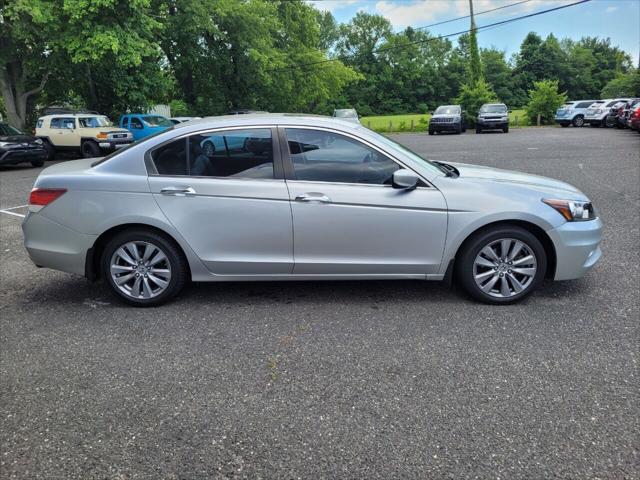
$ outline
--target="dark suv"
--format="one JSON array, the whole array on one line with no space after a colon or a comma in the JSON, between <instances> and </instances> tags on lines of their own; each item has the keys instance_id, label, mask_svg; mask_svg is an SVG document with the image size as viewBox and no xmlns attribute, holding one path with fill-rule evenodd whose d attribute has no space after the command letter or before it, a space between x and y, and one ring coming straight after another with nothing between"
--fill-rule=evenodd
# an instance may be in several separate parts
<instances>
[{"instance_id":1,"label":"dark suv","mask_svg":"<svg viewBox=\"0 0 640 480\"><path fill-rule=\"evenodd\" d=\"M439 106L434 112L429 122L428 134L431 135L444 131L451 131L459 134L466 131L464 112L460 105L448 105L444 106Z\"/></svg>"},{"instance_id":2,"label":"dark suv","mask_svg":"<svg viewBox=\"0 0 640 480\"><path fill-rule=\"evenodd\" d=\"M509 123L508 110L505 104L499 103L501 104L485 104L480 108L476 122L476 133L480 133L485 130L501 130L505 133L508 133L509 129Z\"/></svg>"}]
</instances>

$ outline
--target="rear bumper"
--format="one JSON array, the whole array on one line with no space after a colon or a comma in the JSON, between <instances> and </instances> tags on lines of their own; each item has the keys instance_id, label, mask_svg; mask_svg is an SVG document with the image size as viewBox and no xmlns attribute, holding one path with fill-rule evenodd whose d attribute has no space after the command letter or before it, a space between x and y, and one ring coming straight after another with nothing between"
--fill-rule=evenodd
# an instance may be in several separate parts
<instances>
[{"instance_id":1,"label":"rear bumper","mask_svg":"<svg viewBox=\"0 0 640 480\"><path fill-rule=\"evenodd\" d=\"M555 229L549 230L547 233L553 242L556 252L556 269L554 280L568 280L582 277L595 265L602 255L600 247L603 225L599 218L591 221L579 222L568 222Z\"/></svg>"},{"instance_id":2,"label":"rear bumper","mask_svg":"<svg viewBox=\"0 0 640 480\"><path fill-rule=\"evenodd\" d=\"M13 149L4 151L0 149L0 164L12 164L42 160L46 160L47 156L46 150L42 149Z\"/></svg>"},{"instance_id":3,"label":"rear bumper","mask_svg":"<svg viewBox=\"0 0 640 480\"><path fill-rule=\"evenodd\" d=\"M36 266L45 267L76 274L85 275L85 263L87 252L93 245L98 236L82 234L61 225L49 219L38 213L29 212L23 221L22 226L24 237L24 245L31 259Z\"/></svg>"}]
</instances>

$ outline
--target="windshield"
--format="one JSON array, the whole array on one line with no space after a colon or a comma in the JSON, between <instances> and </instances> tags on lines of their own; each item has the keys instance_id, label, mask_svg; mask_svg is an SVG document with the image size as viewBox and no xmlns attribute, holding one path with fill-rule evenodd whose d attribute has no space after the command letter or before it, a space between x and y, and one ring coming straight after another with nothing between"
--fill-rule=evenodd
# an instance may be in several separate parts
<instances>
[{"instance_id":1,"label":"windshield","mask_svg":"<svg viewBox=\"0 0 640 480\"><path fill-rule=\"evenodd\" d=\"M442 174L444 170L432 162L424 158L412 151L406 147L380 134L375 133L376 139L381 143L391 147L396 150L399 150L407 156L419 163L428 169L430 172Z\"/></svg>"},{"instance_id":2,"label":"windshield","mask_svg":"<svg viewBox=\"0 0 640 480\"><path fill-rule=\"evenodd\" d=\"M355 110L353 109L339 109L334 111L334 117L343 118L356 118L357 114Z\"/></svg>"},{"instance_id":3,"label":"windshield","mask_svg":"<svg viewBox=\"0 0 640 480\"><path fill-rule=\"evenodd\" d=\"M460 112L460 107L458 106L440 106L435 110L434 114L459 114Z\"/></svg>"},{"instance_id":4,"label":"windshield","mask_svg":"<svg viewBox=\"0 0 640 480\"><path fill-rule=\"evenodd\" d=\"M0 135L19 135L23 133L19 130L7 124L0 124Z\"/></svg>"},{"instance_id":5,"label":"windshield","mask_svg":"<svg viewBox=\"0 0 640 480\"><path fill-rule=\"evenodd\" d=\"M97 116L95 117L79 117L78 121L81 128L93 128L108 127L113 125L111 121L105 116Z\"/></svg>"},{"instance_id":6,"label":"windshield","mask_svg":"<svg viewBox=\"0 0 640 480\"><path fill-rule=\"evenodd\" d=\"M480 113L506 113L508 108L504 105L483 105L480 110Z\"/></svg>"},{"instance_id":7,"label":"windshield","mask_svg":"<svg viewBox=\"0 0 640 480\"><path fill-rule=\"evenodd\" d=\"M173 123L164 117L160 116L145 116L147 117L143 117L143 121L152 127L160 127L158 126L166 127L164 126L169 127L173 125Z\"/></svg>"}]
</instances>

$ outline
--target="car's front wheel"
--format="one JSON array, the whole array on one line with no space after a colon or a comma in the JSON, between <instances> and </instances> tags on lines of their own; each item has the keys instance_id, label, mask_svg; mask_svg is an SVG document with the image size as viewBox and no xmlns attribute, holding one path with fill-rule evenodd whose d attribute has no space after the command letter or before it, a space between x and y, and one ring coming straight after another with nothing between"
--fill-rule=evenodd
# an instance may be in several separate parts
<instances>
[{"instance_id":1,"label":"car's front wheel","mask_svg":"<svg viewBox=\"0 0 640 480\"><path fill-rule=\"evenodd\" d=\"M95 158L100 156L100 147L94 142L89 140L84 142L81 146L81 153L84 158Z\"/></svg>"},{"instance_id":2,"label":"car's front wheel","mask_svg":"<svg viewBox=\"0 0 640 480\"><path fill-rule=\"evenodd\" d=\"M572 121L573 126L576 127L582 127L584 124L584 117L581 115L577 115Z\"/></svg>"},{"instance_id":3,"label":"car's front wheel","mask_svg":"<svg viewBox=\"0 0 640 480\"><path fill-rule=\"evenodd\" d=\"M530 232L517 226L503 226L483 231L475 235L465 242L456 261L456 277L465 290L474 298L486 303L497 304L510 304L521 300L533 292L544 279L547 263L546 253L540 241Z\"/></svg>"},{"instance_id":4,"label":"car's front wheel","mask_svg":"<svg viewBox=\"0 0 640 480\"><path fill-rule=\"evenodd\" d=\"M164 303L173 297L183 288L188 276L188 267L187 262L179 248L173 241L163 235L152 231L135 229L126 231L117 235L108 242L102 254L102 273L111 289L115 294L130 304L137 306L154 306Z\"/></svg>"}]
</instances>

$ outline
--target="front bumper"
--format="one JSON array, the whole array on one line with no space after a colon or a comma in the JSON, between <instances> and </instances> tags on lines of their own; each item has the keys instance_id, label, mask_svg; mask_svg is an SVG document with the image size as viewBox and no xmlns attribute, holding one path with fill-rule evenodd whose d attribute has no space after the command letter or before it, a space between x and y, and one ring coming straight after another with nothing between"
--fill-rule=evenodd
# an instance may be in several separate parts
<instances>
[{"instance_id":1,"label":"front bumper","mask_svg":"<svg viewBox=\"0 0 640 480\"><path fill-rule=\"evenodd\" d=\"M36 149L7 149L9 150L0 149L0 164L15 164L25 162L37 161L42 160L46 160L47 156L47 152L42 148L38 148Z\"/></svg>"},{"instance_id":2,"label":"front bumper","mask_svg":"<svg viewBox=\"0 0 640 480\"><path fill-rule=\"evenodd\" d=\"M501 129L505 128L509 126L509 120L496 120L484 119L478 118L476 121L476 125L484 129Z\"/></svg>"},{"instance_id":3,"label":"front bumper","mask_svg":"<svg viewBox=\"0 0 640 480\"><path fill-rule=\"evenodd\" d=\"M429 130L436 131L456 131L460 129L461 129L461 123L459 122L454 122L446 123L442 122L444 123L430 123L429 126Z\"/></svg>"},{"instance_id":4,"label":"front bumper","mask_svg":"<svg viewBox=\"0 0 640 480\"><path fill-rule=\"evenodd\" d=\"M86 253L94 244L98 236L82 234L59 224L47 218L40 213L28 212L22 223L22 228L24 236L24 245L31 259L36 266L50 268L61 271L85 275L85 267Z\"/></svg>"},{"instance_id":5,"label":"front bumper","mask_svg":"<svg viewBox=\"0 0 640 480\"><path fill-rule=\"evenodd\" d=\"M99 147L103 150L109 150L113 151L127 146L133 143L133 139L112 139L108 140L103 140L98 143Z\"/></svg>"},{"instance_id":6,"label":"front bumper","mask_svg":"<svg viewBox=\"0 0 640 480\"><path fill-rule=\"evenodd\" d=\"M554 280L568 280L582 277L595 265L602 255L600 244L602 237L603 224L599 218L594 220L581 222L567 222L557 228L547 231L554 245L556 253L556 268Z\"/></svg>"}]
</instances>

